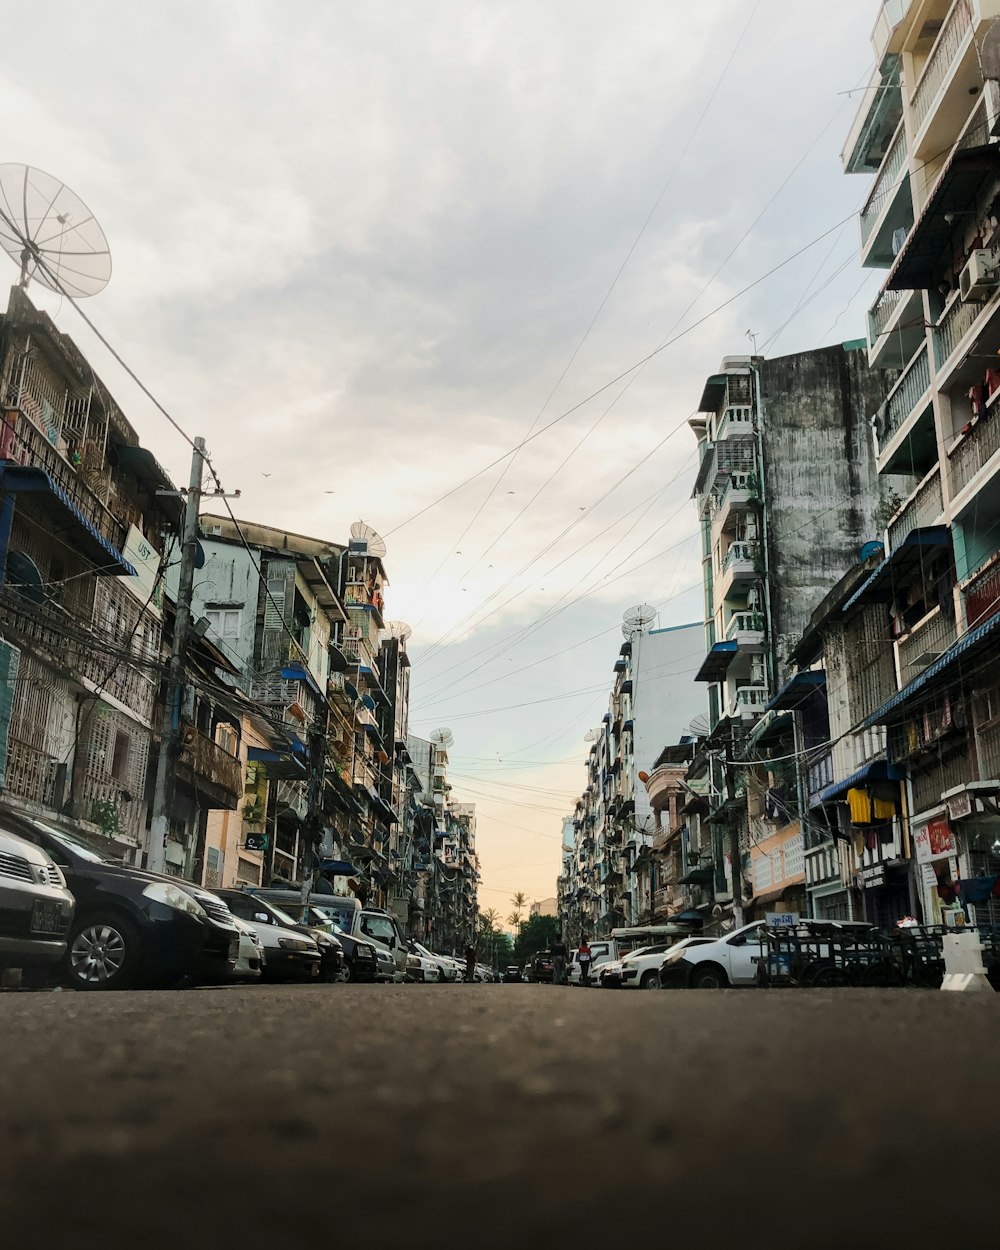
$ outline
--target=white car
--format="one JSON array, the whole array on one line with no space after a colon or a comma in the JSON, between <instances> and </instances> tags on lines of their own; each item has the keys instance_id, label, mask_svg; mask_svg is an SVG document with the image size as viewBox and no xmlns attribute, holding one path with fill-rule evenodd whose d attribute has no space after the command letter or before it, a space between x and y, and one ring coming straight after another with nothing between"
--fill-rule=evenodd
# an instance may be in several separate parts
<instances>
[{"instance_id":1,"label":"white car","mask_svg":"<svg viewBox=\"0 0 1000 1250\"><path fill-rule=\"evenodd\" d=\"M649 990L660 988L659 969L664 957L672 947L673 943L663 943L636 950L624 957L620 964L620 983L622 988L639 988Z\"/></svg>"},{"instance_id":2,"label":"white car","mask_svg":"<svg viewBox=\"0 0 1000 1250\"><path fill-rule=\"evenodd\" d=\"M766 922L756 921L722 937L690 944L674 960L672 951L668 957L671 961L669 983L665 975L667 967L661 968L661 981L688 988L711 989L733 986L753 986L757 984L757 966L766 955L760 934ZM833 929L871 930L873 925L860 921L815 921L805 920L800 922L800 927L821 933Z\"/></svg>"},{"instance_id":3,"label":"white car","mask_svg":"<svg viewBox=\"0 0 1000 1250\"><path fill-rule=\"evenodd\" d=\"M244 920L234 917L234 923L240 934L238 957L232 975L236 979L256 979L261 977L265 959L263 942L253 927Z\"/></svg>"},{"instance_id":4,"label":"white car","mask_svg":"<svg viewBox=\"0 0 1000 1250\"><path fill-rule=\"evenodd\" d=\"M420 942L414 940L409 943L410 956L417 956L421 961L424 974L422 980L430 982L452 982L460 979L459 967L456 961L450 958L436 954Z\"/></svg>"}]
</instances>

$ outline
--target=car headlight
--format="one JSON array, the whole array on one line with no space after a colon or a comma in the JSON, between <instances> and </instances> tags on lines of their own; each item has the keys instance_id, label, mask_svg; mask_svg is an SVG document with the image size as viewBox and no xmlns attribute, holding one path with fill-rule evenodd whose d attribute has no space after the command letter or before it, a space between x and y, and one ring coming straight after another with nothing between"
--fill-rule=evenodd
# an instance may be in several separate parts
<instances>
[{"instance_id":1,"label":"car headlight","mask_svg":"<svg viewBox=\"0 0 1000 1250\"><path fill-rule=\"evenodd\" d=\"M365 944L359 944L357 950L366 957L374 960L377 959L377 954L376 950L373 946Z\"/></svg>"},{"instance_id":2,"label":"car headlight","mask_svg":"<svg viewBox=\"0 0 1000 1250\"><path fill-rule=\"evenodd\" d=\"M409 969L419 969L423 966L420 957L415 955L409 955L406 962Z\"/></svg>"},{"instance_id":3,"label":"car headlight","mask_svg":"<svg viewBox=\"0 0 1000 1250\"><path fill-rule=\"evenodd\" d=\"M206 912L199 902L187 892L168 882L152 882L143 889L143 896L173 909L197 916L207 916Z\"/></svg>"},{"instance_id":4,"label":"car headlight","mask_svg":"<svg viewBox=\"0 0 1000 1250\"><path fill-rule=\"evenodd\" d=\"M309 944L302 940L290 937L278 937L278 944L279 948L289 950L296 950L303 951L309 949Z\"/></svg>"}]
</instances>

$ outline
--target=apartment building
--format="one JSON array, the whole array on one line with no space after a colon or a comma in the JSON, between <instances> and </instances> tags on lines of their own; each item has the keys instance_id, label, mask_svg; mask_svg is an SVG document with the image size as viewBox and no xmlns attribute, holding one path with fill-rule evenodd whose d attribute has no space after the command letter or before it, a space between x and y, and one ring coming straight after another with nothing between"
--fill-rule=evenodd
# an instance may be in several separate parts
<instances>
[{"instance_id":1,"label":"apartment building","mask_svg":"<svg viewBox=\"0 0 1000 1250\"><path fill-rule=\"evenodd\" d=\"M863 344L851 343L776 358L728 357L706 382L692 428L699 442L700 458L694 493L701 528L705 616L705 657L696 677L708 687L709 725L708 747L693 760L691 778L706 785L710 806L707 822L715 828L716 897L739 919L762 915L778 901L805 909L804 832L792 768L783 763L794 755L790 719L777 720L783 687L795 668L792 656L813 611L846 570L857 565L864 545L878 541L903 479L896 473L878 475L871 440L870 413L883 403L893 380L868 366Z\"/></svg>"},{"instance_id":2,"label":"apartment building","mask_svg":"<svg viewBox=\"0 0 1000 1250\"><path fill-rule=\"evenodd\" d=\"M843 162L847 173L875 172L872 188L861 216L861 263L887 271L869 315L868 354L873 368L900 371L884 403L871 410L879 477L902 473L906 479L884 533L885 556L854 595L872 614L872 644L887 655L885 697L865 716L864 727L887 737L886 767L900 772L901 787L895 800L915 863L912 879L925 918L934 919L944 905L977 890L975 876L996 874L1000 861L994 852L1000 829L990 796L1000 790L1000 699L994 676L1000 651L1000 353L1000 103L994 22L1000 15L997 0L898 3L881 4L871 40L877 68L848 136ZM996 920L996 900L980 904Z\"/></svg>"}]
</instances>

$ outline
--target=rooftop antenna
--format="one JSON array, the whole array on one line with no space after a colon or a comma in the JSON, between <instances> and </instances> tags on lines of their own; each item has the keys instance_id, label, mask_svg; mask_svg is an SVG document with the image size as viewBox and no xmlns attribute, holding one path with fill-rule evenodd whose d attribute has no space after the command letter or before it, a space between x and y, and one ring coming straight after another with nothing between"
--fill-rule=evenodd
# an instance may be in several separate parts
<instances>
[{"instance_id":1,"label":"rooftop antenna","mask_svg":"<svg viewBox=\"0 0 1000 1250\"><path fill-rule=\"evenodd\" d=\"M32 280L50 290L75 298L94 296L103 290L111 276L111 257L107 239L93 214L76 194L58 179L38 169L20 163L2 163L0 167L0 245L20 268L20 286L25 289Z\"/></svg>"},{"instance_id":2,"label":"rooftop antenna","mask_svg":"<svg viewBox=\"0 0 1000 1250\"><path fill-rule=\"evenodd\" d=\"M746 336L751 342L753 350L753 354L755 357L758 355L757 342L758 335L753 331L748 329Z\"/></svg>"},{"instance_id":3,"label":"rooftop antenna","mask_svg":"<svg viewBox=\"0 0 1000 1250\"><path fill-rule=\"evenodd\" d=\"M642 635L655 620L657 615L656 608L649 604L640 604L627 609L623 615L622 633L627 639L633 640Z\"/></svg>"},{"instance_id":4,"label":"rooftop antenna","mask_svg":"<svg viewBox=\"0 0 1000 1250\"><path fill-rule=\"evenodd\" d=\"M358 545L357 549L362 550L369 555L380 558L386 556L386 544L381 535L370 525L362 520L352 523L350 532L353 543ZM364 544L363 548L359 544Z\"/></svg>"}]
</instances>

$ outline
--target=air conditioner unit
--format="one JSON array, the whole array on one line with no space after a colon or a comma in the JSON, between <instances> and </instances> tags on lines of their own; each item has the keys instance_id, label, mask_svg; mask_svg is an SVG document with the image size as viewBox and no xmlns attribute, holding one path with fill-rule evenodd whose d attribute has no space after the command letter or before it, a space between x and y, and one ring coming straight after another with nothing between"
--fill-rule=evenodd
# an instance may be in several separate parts
<instances>
[{"instance_id":1,"label":"air conditioner unit","mask_svg":"<svg viewBox=\"0 0 1000 1250\"><path fill-rule=\"evenodd\" d=\"M962 300L967 302L988 300L996 289L998 284L997 264L992 251L988 249L978 249L972 252L960 276L960 291Z\"/></svg>"}]
</instances>

